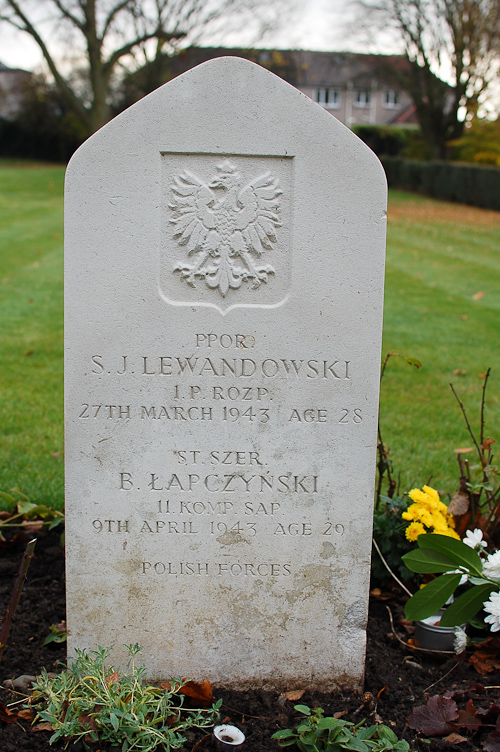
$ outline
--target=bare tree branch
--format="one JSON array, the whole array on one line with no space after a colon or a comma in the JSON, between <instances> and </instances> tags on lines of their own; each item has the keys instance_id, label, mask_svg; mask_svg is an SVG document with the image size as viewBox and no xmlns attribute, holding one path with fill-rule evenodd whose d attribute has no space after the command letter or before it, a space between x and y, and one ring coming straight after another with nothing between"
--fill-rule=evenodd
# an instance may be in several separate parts
<instances>
[{"instance_id":1,"label":"bare tree branch","mask_svg":"<svg viewBox=\"0 0 500 752\"><path fill-rule=\"evenodd\" d=\"M492 81L497 77L500 66L500 3L496 0L359 0L365 17L369 12L369 21L377 24L379 29L393 29L402 44L407 61L407 67L392 71L395 81L412 96L423 134L431 148L431 156L446 158L448 142L461 136L464 128L464 112L467 119L475 117Z\"/></svg>"},{"instance_id":2,"label":"bare tree branch","mask_svg":"<svg viewBox=\"0 0 500 752\"><path fill-rule=\"evenodd\" d=\"M0 20L31 36L40 49L56 85L73 111L84 126L89 135L108 121L111 116L111 100L113 81L119 66L125 70L125 58L130 69L139 66L133 55L141 50L147 62L152 41L156 40L155 60L160 60L166 50L172 54L180 44L192 44L196 37L208 29L213 29L215 23L228 27L232 19L238 18L241 26L250 17L255 21L277 11L278 6L275 1L272 12L265 0L36 0L0 0ZM48 34L44 34L43 29L46 25L52 38L57 25L70 30L65 46L83 57L79 79L71 72L67 75L60 62ZM49 19L40 15L45 8L53 11L53 17Z\"/></svg>"}]
</instances>

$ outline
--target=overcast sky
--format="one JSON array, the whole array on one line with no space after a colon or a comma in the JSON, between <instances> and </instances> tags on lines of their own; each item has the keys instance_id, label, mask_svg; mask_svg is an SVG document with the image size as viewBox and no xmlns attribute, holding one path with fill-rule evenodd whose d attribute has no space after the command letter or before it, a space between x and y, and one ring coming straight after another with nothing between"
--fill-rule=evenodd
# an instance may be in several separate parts
<instances>
[{"instance_id":1,"label":"overcast sky","mask_svg":"<svg viewBox=\"0 0 500 752\"><path fill-rule=\"evenodd\" d=\"M348 49L360 51L360 47L351 40L347 45L345 26L350 13L349 8L349 0L295 0L299 6L295 21L271 36L266 37L258 46L264 46L282 48L300 48L314 50L343 50ZM28 35L19 32L5 24L0 24L0 62L10 67L16 67L32 70L41 62L41 55L36 45ZM248 44L248 41L232 36L222 41L225 46L235 46Z\"/></svg>"}]
</instances>

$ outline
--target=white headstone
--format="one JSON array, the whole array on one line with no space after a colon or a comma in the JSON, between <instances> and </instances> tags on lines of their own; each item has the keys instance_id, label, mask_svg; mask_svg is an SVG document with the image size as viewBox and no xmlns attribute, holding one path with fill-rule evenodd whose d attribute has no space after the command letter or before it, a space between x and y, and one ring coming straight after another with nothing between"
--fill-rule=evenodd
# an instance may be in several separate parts
<instances>
[{"instance_id":1,"label":"white headstone","mask_svg":"<svg viewBox=\"0 0 500 752\"><path fill-rule=\"evenodd\" d=\"M150 677L186 676L232 687L358 686L363 676L369 574L382 319L386 192L384 173L375 155L328 112L263 68L235 57L208 62L163 86L109 123L81 147L68 166L66 197L66 355L67 583L69 650L115 644L118 661L125 654L120 645L139 642Z\"/></svg>"}]
</instances>

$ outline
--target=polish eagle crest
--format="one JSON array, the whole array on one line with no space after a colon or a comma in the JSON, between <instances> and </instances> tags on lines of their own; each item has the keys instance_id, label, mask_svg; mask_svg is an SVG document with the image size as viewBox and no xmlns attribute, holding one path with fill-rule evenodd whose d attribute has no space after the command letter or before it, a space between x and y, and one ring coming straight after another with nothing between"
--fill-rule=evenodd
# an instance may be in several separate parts
<instances>
[{"instance_id":1,"label":"polish eagle crest","mask_svg":"<svg viewBox=\"0 0 500 752\"><path fill-rule=\"evenodd\" d=\"M209 288L217 289L224 299L229 289L238 289L243 282L249 282L254 290L267 281L269 276L276 272L271 265L260 263L262 255L277 243L276 228L280 227L280 199L282 192L279 187L279 181L268 171L245 183L234 164L226 159L216 166L216 173L208 184L187 169L175 178L172 186L171 215L170 222L173 227L173 238L188 252L186 262L178 262L174 269L190 286L196 287L196 281L203 280Z\"/></svg>"}]
</instances>

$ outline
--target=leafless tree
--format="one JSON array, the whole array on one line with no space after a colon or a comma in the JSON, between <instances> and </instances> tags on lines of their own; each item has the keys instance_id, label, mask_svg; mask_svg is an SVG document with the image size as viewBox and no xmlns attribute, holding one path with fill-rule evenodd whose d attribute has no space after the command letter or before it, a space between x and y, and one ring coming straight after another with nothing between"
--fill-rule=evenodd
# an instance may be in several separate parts
<instances>
[{"instance_id":1,"label":"leafless tree","mask_svg":"<svg viewBox=\"0 0 500 752\"><path fill-rule=\"evenodd\" d=\"M500 55L500 0L363 0L362 4L365 17L379 29L394 31L403 47L407 64L393 70L392 74L402 87L412 96L423 134L433 157L446 158L448 141L461 136L466 121L476 116L489 91L492 81L498 79Z\"/></svg>"},{"instance_id":2,"label":"leafless tree","mask_svg":"<svg viewBox=\"0 0 500 752\"><path fill-rule=\"evenodd\" d=\"M150 59L174 50L176 46L192 43L204 32L215 33L232 22L244 26L250 23L259 24L261 28L271 23L275 15L270 3L265 4L264 0L0 0L0 20L31 36L38 46L57 86L89 135L94 132L110 119L111 87L122 66L130 69L139 64L140 56Z\"/></svg>"}]
</instances>

